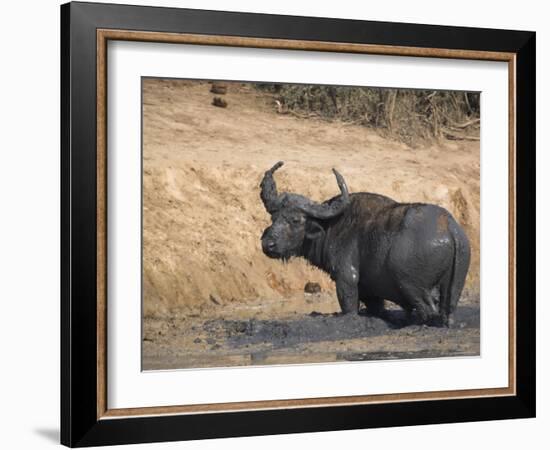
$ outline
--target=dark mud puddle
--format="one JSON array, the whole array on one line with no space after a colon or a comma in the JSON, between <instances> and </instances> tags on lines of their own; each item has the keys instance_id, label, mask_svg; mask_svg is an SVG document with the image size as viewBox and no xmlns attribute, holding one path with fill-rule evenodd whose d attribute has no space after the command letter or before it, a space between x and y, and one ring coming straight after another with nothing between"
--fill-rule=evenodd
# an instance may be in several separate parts
<instances>
[{"instance_id":1,"label":"dark mud puddle","mask_svg":"<svg viewBox=\"0 0 550 450\"><path fill-rule=\"evenodd\" d=\"M273 349L293 347L303 344L325 341L339 341L385 335L403 335L421 338L436 338L448 335L454 330L479 329L480 323L479 308L464 306L457 309L454 316L454 324L449 328L442 328L410 324L402 311L388 311L385 320L363 314L356 315L322 314L314 312L307 316L303 316L298 319L284 320L230 320L218 319L205 322L203 326L205 332L217 339L223 339L228 347L235 348L254 346L262 344L267 345ZM371 359L385 359L382 354L376 355L383 352L372 352L368 354L347 354L345 358L341 355L338 359L360 360ZM406 355L399 355L396 357L406 357Z\"/></svg>"}]
</instances>

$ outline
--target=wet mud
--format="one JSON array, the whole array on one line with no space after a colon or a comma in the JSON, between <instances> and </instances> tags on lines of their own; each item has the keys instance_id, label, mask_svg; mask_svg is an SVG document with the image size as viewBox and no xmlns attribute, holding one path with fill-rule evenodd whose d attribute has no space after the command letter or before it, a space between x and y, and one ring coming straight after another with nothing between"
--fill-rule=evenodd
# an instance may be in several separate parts
<instances>
[{"instance_id":1,"label":"wet mud","mask_svg":"<svg viewBox=\"0 0 550 450\"><path fill-rule=\"evenodd\" d=\"M159 329L157 333L151 333L151 323L146 332L143 344L143 370L180 368L221 367L242 365L288 364L318 362L360 361L469 356L479 355L480 310L477 305L460 306L454 314L454 323L448 328L414 324L402 310L391 310L382 318L370 316L363 311L358 315L344 315L337 313L322 313L314 311L284 319L255 318L245 319L230 319L223 317L205 320L195 317L173 319L166 330Z\"/></svg>"}]
</instances>

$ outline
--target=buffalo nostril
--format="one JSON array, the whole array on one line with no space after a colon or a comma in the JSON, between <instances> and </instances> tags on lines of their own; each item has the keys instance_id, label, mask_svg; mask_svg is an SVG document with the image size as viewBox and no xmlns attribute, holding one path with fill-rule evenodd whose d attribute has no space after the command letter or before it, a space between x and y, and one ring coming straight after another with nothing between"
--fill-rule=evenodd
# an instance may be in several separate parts
<instances>
[{"instance_id":1,"label":"buffalo nostril","mask_svg":"<svg viewBox=\"0 0 550 450\"><path fill-rule=\"evenodd\" d=\"M275 247L275 242L271 240L269 240L264 242L264 247L268 250L273 250Z\"/></svg>"}]
</instances>

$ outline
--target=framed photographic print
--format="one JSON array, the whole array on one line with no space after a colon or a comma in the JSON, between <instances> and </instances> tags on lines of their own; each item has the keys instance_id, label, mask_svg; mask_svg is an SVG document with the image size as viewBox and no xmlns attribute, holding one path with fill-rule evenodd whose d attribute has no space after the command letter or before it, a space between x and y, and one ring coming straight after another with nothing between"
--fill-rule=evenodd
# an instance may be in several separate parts
<instances>
[{"instance_id":1,"label":"framed photographic print","mask_svg":"<svg viewBox=\"0 0 550 450\"><path fill-rule=\"evenodd\" d=\"M69 447L530 417L535 415L535 33L530 32L69 2L61 7L62 111L61 199L62 203L61 441Z\"/></svg>"}]
</instances>

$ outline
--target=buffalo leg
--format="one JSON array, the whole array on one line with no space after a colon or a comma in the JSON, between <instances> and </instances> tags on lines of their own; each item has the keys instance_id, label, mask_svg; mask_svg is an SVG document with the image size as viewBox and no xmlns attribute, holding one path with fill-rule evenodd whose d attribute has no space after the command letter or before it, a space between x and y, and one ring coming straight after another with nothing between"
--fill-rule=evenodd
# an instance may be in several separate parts
<instances>
[{"instance_id":1,"label":"buffalo leg","mask_svg":"<svg viewBox=\"0 0 550 450\"><path fill-rule=\"evenodd\" d=\"M341 277L336 280L336 285L337 295L339 303L341 309L344 314L354 313L358 313L359 307L359 303L358 288L357 283L353 280L346 279L346 277Z\"/></svg>"},{"instance_id":2,"label":"buffalo leg","mask_svg":"<svg viewBox=\"0 0 550 450\"><path fill-rule=\"evenodd\" d=\"M384 303L384 299L379 297L368 297L363 300L367 308L367 313L374 316L381 317L383 316L385 312Z\"/></svg>"},{"instance_id":3,"label":"buffalo leg","mask_svg":"<svg viewBox=\"0 0 550 450\"><path fill-rule=\"evenodd\" d=\"M430 293L409 283L403 283L401 287L401 292L407 304L407 309L414 323L415 322L425 324L431 322L434 317L438 315L438 312L435 308Z\"/></svg>"}]
</instances>

